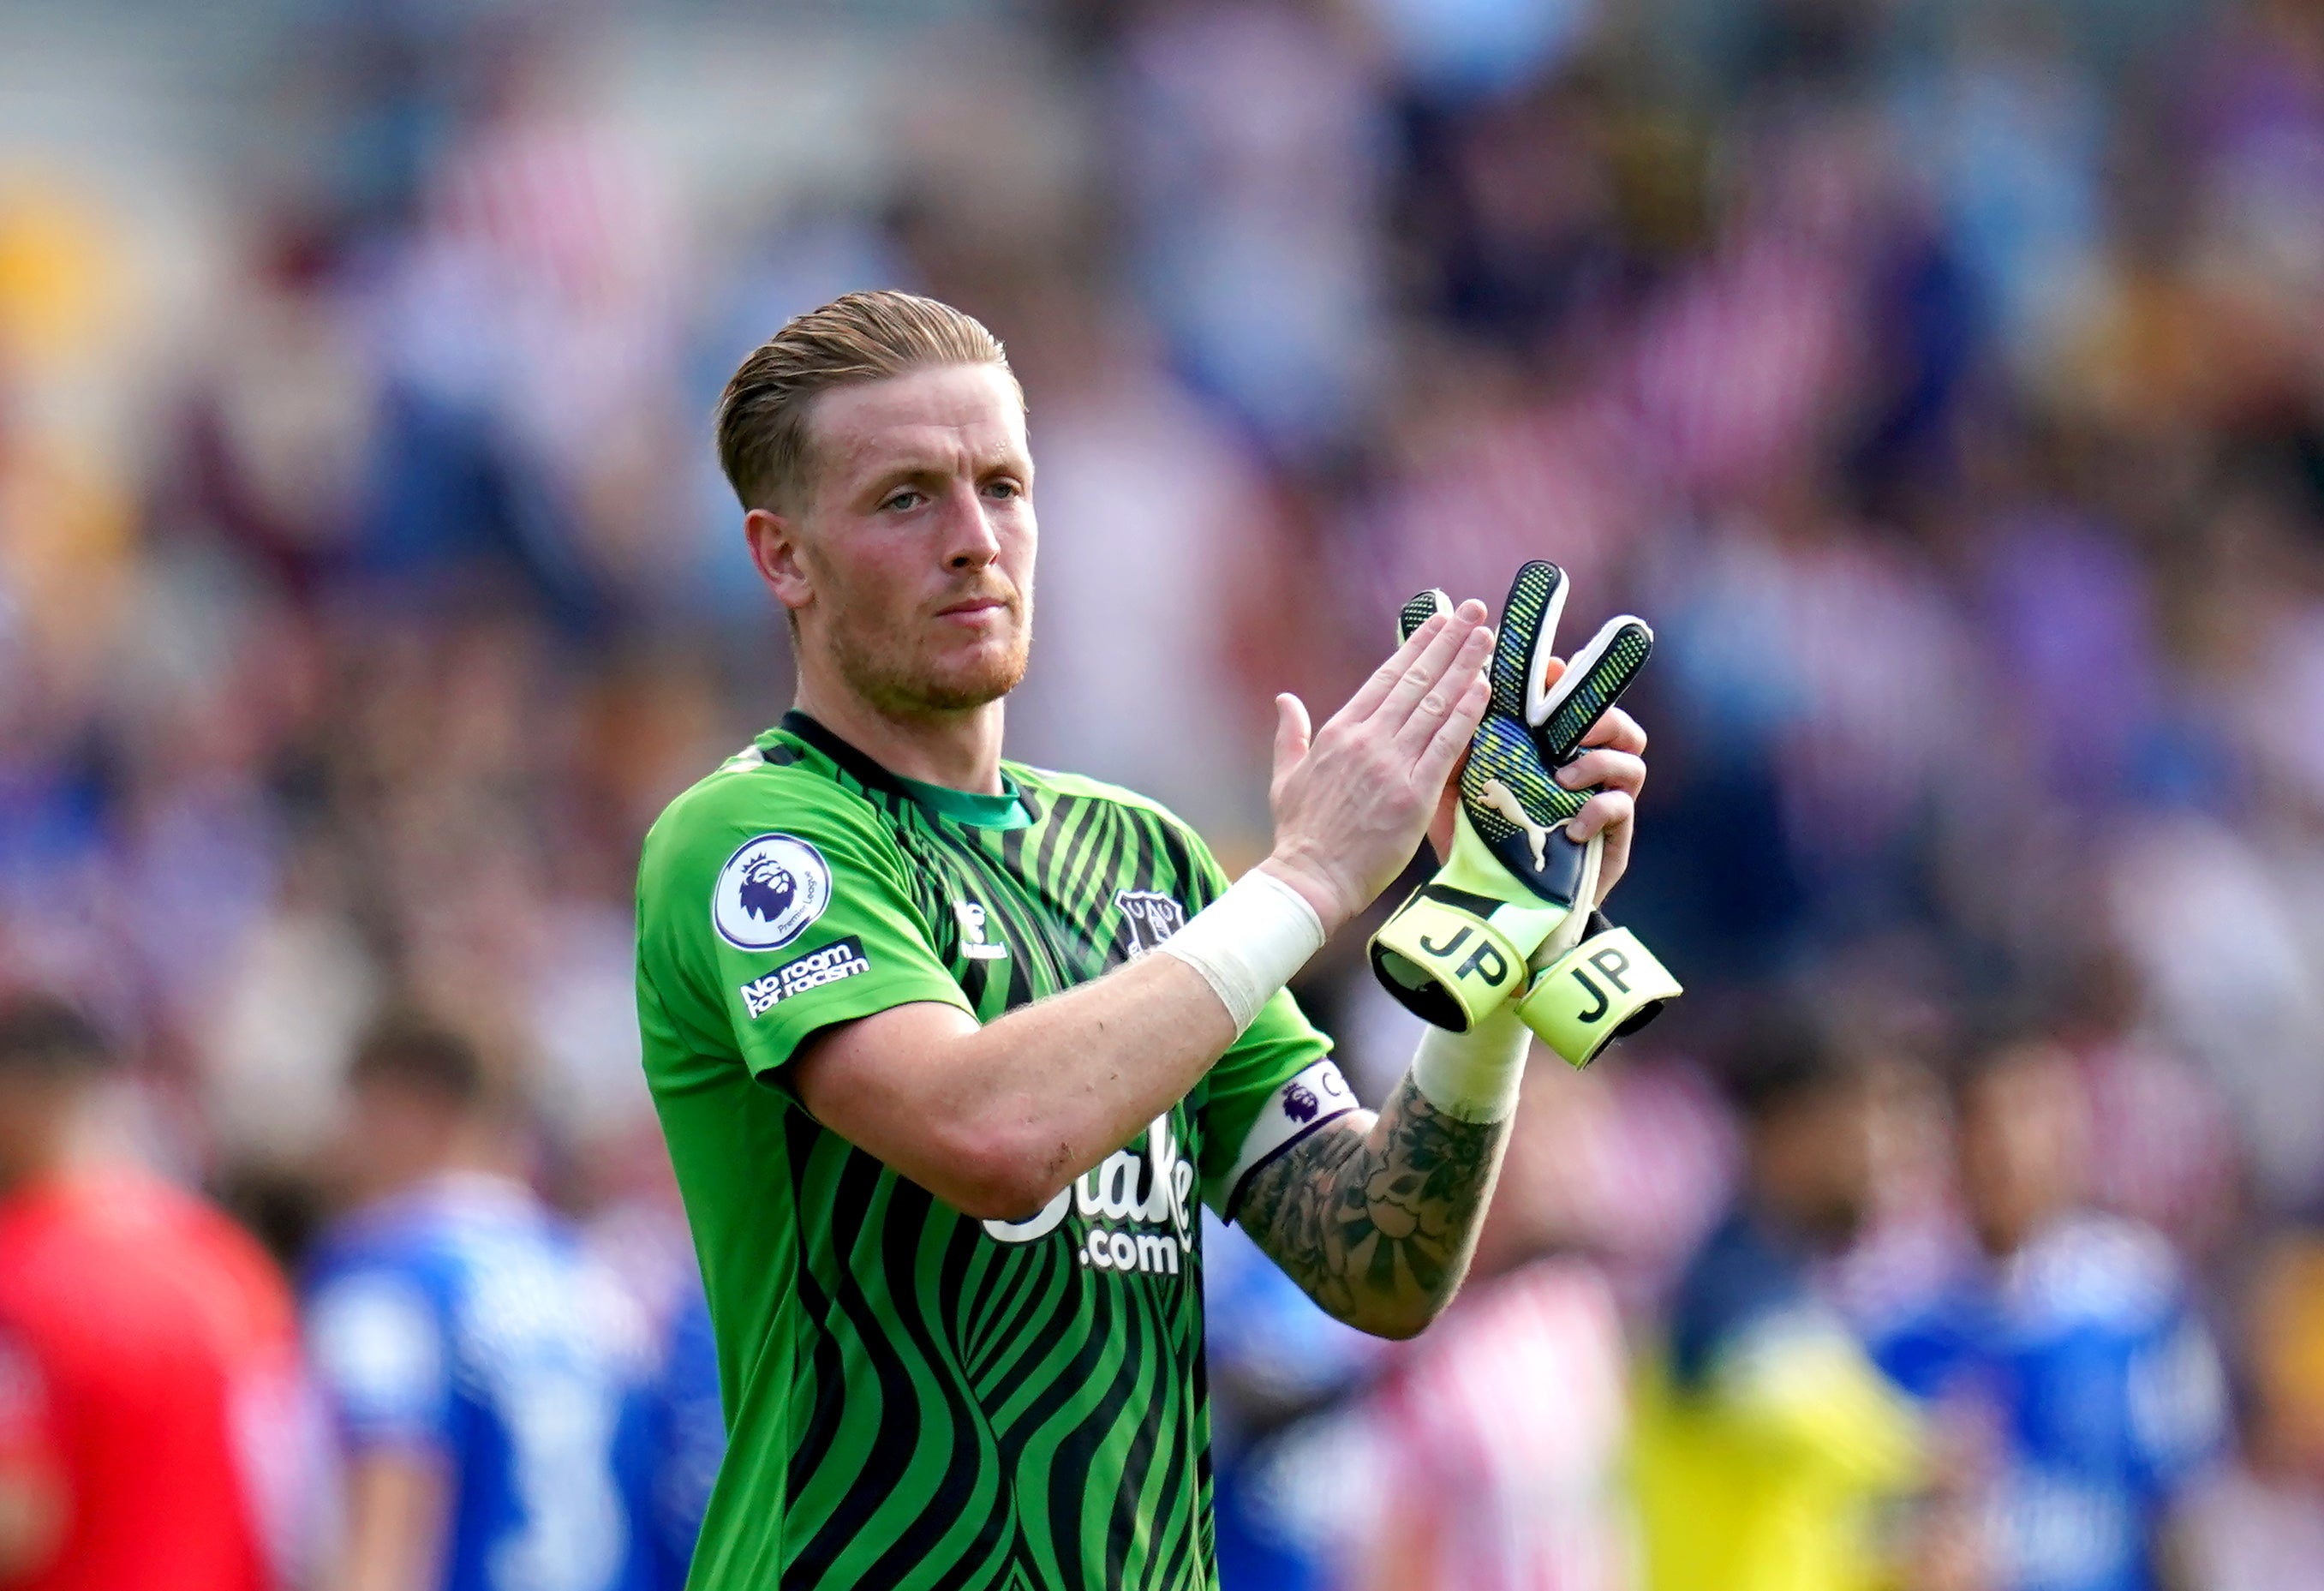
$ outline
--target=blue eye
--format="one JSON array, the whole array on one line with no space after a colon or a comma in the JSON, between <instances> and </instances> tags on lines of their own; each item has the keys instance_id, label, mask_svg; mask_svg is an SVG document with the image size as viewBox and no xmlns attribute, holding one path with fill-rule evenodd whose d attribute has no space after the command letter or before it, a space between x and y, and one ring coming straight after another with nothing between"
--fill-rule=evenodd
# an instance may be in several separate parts
<instances>
[{"instance_id":1,"label":"blue eye","mask_svg":"<svg viewBox=\"0 0 2324 1591\"><path fill-rule=\"evenodd\" d=\"M907 490L894 494L881 504L883 510L902 511L918 504L921 499L921 495L916 491Z\"/></svg>"}]
</instances>

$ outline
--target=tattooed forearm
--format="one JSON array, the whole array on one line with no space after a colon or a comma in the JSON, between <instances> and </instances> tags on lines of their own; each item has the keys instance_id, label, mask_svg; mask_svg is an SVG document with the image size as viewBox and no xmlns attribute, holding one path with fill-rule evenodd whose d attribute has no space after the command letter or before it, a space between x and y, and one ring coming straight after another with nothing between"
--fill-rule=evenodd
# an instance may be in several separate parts
<instances>
[{"instance_id":1,"label":"tattooed forearm","mask_svg":"<svg viewBox=\"0 0 2324 1591\"><path fill-rule=\"evenodd\" d=\"M1253 1175L1236 1214L1254 1240L1328 1313L1362 1329L1386 1336L1407 1336L1420 1329L1449 1301L1465 1272L1508 1135L1508 1124L1473 1124L1439 1113L1406 1078L1375 1120L1351 1115L1318 1131Z\"/></svg>"}]
</instances>

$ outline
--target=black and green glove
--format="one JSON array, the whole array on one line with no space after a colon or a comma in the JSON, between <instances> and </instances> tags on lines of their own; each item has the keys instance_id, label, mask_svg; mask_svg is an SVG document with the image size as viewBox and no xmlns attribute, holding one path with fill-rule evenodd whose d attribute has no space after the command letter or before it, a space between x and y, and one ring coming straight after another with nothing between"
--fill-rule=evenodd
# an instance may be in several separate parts
<instances>
[{"instance_id":1,"label":"black and green glove","mask_svg":"<svg viewBox=\"0 0 2324 1591\"><path fill-rule=\"evenodd\" d=\"M1534 560L1519 569L1505 605L1490 671L1491 700L1462 770L1452 853L1441 871L1401 906L1371 941L1372 966L1386 989L1410 1010L1438 1026L1462 1032L1513 998L1528 1027L1571 1065L1585 1067L1611 1039L1637 1030L1682 988L1629 930L1612 927L1595 909L1603 839L1575 843L1563 827L1594 792L1559 786L1553 773L1576 754L1588 730L1613 706L1651 654L1653 633L1634 616L1612 619L1572 661L1554 687L1544 680L1567 584L1555 565ZM1404 636L1451 603L1440 590L1413 597L1398 616Z\"/></svg>"}]
</instances>

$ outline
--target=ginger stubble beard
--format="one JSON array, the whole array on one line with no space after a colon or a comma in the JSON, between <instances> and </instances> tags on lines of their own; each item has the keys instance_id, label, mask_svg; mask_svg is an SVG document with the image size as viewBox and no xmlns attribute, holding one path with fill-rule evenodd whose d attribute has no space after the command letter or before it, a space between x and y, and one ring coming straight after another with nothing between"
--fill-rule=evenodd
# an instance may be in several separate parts
<instances>
[{"instance_id":1,"label":"ginger stubble beard","mask_svg":"<svg viewBox=\"0 0 2324 1591\"><path fill-rule=\"evenodd\" d=\"M1031 590L997 589L981 579L977 586L945 597L940 606L983 594L1001 598L1006 605L1010 627L1002 644L981 644L967 659L945 659L942 649L929 647L930 626L945 626L950 622L929 615L914 623L909 652L899 657L893 627L868 615L844 597L830 597L822 631L838 674L853 691L887 716L921 717L973 710L1003 698L1021 681L1029 663Z\"/></svg>"}]
</instances>

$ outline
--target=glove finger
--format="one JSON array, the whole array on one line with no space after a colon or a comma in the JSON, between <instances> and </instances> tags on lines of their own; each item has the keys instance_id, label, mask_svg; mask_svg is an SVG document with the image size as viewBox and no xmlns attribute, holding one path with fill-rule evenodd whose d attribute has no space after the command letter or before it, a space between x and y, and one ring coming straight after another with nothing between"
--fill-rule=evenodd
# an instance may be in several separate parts
<instances>
[{"instance_id":1,"label":"glove finger","mask_svg":"<svg viewBox=\"0 0 2324 1591\"><path fill-rule=\"evenodd\" d=\"M1529 682L1550 654L1569 587L1562 570L1552 562L1535 560L1523 564L1513 581L1502 611L1492 669L1492 711L1515 718L1525 711Z\"/></svg>"},{"instance_id":2,"label":"glove finger","mask_svg":"<svg viewBox=\"0 0 2324 1591\"><path fill-rule=\"evenodd\" d=\"M1652 654L1653 632L1642 620L1628 615L1610 620L1572 661L1557 682L1527 714L1542 759L1553 769L1568 760L1593 724L1617 702Z\"/></svg>"},{"instance_id":3,"label":"glove finger","mask_svg":"<svg viewBox=\"0 0 2324 1591\"><path fill-rule=\"evenodd\" d=\"M1454 606L1447 593L1441 588L1433 588L1410 597L1399 611L1397 622L1397 637L1399 644L1409 640L1427 619L1439 614L1452 614Z\"/></svg>"}]
</instances>

